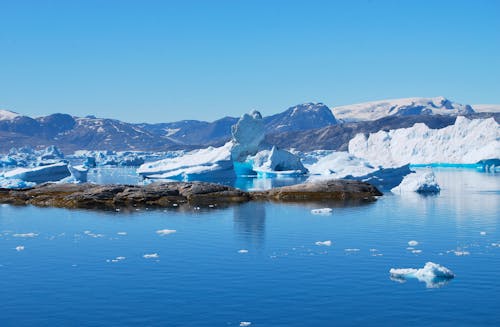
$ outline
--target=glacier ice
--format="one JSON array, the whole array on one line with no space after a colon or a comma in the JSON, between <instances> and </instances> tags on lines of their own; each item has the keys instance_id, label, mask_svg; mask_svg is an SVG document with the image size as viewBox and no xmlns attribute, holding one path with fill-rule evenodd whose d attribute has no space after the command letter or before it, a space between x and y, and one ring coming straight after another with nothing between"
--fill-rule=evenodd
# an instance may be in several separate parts
<instances>
[{"instance_id":1,"label":"glacier ice","mask_svg":"<svg viewBox=\"0 0 500 327\"><path fill-rule=\"evenodd\" d=\"M435 263L431 262L427 262L424 267L419 269L411 268L391 268L389 272L392 280L393 279L397 281L403 282L407 279L415 278L422 282L425 282L427 288L437 288L442 286L455 277L454 273L449 269L445 267Z\"/></svg>"},{"instance_id":2,"label":"glacier ice","mask_svg":"<svg viewBox=\"0 0 500 327\"><path fill-rule=\"evenodd\" d=\"M407 163L416 164L446 163L465 164L473 164L483 159L498 158L500 153L500 127L494 118L471 120L462 116L456 118L455 124L439 129L430 129L425 124L417 123L413 127L372 133L368 136L361 134L356 135L349 143L349 153L367 160L372 164L387 167L399 166Z\"/></svg>"},{"instance_id":3,"label":"glacier ice","mask_svg":"<svg viewBox=\"0 0 500 327\"><path fill-rule=\"evenodd\" d=\"M58 181L62 179L71 175L67 163L63 162L53 164L44 166L39 166L31 168L17 168L13 170L8 171L3 174L5 178L10 179L15 179L36 183L53 182Z\"/></svg>"},{"instance_id":4,"label":"glacier ice","mask_svg":"<svg viewBox=\"0 0 500 327\"><path fill-rule=\"evenodd\" d=\"M252 170L256 172L264 177L268 174L281 173L282 175L293 176L306 174L308 171L302 163L299 157L285 150L279 149L273 146L271 150L261 150L254 156L248 158L252 163Z\"/></svg>"},{"instance_id":5,"label":"glacier ice","mask_svg":"<svg viewBox=\"0 0 500 327\"><path fill-rule=\"evenodd\" d=\"M249 155L253 155L259 151L259 147L264 139L265 135L264 123L260 112L255 110L250 113L242 115L238 122L234 125L233 125L231 130L233 143L231 151L231 156L233 161L244 162Z\"/></svg>"},{"instance_id":6,"label":"glacier ice","mask_svg":"<svg viewBox=\"0 0 500 327\"><path fill-rule=\"evenodd\" d=\"M412 173L404 177L403 181L397 186L390 191L396 193L411 192L415 192L423 194L434 194L440 192L440 187L437 181L434 172L430 171L417 171L419 172Z\"/></svg>"}]
</instances>

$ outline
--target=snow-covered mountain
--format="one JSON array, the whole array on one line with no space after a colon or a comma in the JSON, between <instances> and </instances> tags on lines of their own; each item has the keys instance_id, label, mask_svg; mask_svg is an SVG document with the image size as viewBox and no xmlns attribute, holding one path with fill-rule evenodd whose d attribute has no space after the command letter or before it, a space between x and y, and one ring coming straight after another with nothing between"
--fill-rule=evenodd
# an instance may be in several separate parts
<instances>
[{"instance_id":1,"label":"snow-covered mountain","mask_svg":"<svg viewBox=\"0 0 500 327\"><path fill-rule=\"evenodd\" d=\"M475 112L479 112L496 113L500 113L500 104L474 104L472 106Z\"/></svg>"},{"instance_id":2,"label":"snow-covered mountain","mask_svg":"<svg viewBox=\"0 0 500 327\"><path fill-rule=\"evenodd\" d=\"M364 121L370 121L380 119L389 116L427 115L463 115L475 113L473 109L470 105L465 105L453 102L443 97L425 98L407 98L386 100L370 102L334 107L332 110L336 118L345 122Z\"/></svg>"},{"instance_id":3,"label":"snow-covered mountain","mask_svg":"<svg viewBox=\"0 0 500 327\"><path fill-rule=\"evenodd\" d=\"M267 130L275 132L296 131L315 129L331 125L335 125L337 121L329 108L322 103L306 103L291 107L284 112L264 118L265 125Z\"/></svg>"},{"instance_id":4,"label":"snow-covered mountain","mask_svg":"<svg viewBox=\"0 0 500 327\"><path fill-rule=\"evenodd\" d=\"M19 114L11 111L5 110L0 109L0 121L5 120L11 120L18 116L19 116Z\"/></svg>"}]
</instances>

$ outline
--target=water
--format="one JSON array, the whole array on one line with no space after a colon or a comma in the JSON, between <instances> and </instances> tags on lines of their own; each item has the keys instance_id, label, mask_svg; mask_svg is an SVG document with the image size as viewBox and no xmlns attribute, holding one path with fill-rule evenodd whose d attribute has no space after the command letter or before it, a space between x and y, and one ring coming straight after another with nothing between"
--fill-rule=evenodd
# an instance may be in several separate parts
<instances>
[{"instance_id":1,"label":"water","mask_svg":"<svg viewBox=\"0 0 500 327\"><path fill-rule=\"evenodd\" d=\"M292 204L250 203L225 209L212 208L122 212L104 212L25 207L0 206L0 326L43 326L66 325L91 326L239 326L244 320L255 326L289 326L430 325L455 326L499 325L498 301L500 297L500 247L493 245L500 243L500 176L463 169L436 169L438 180L442 187L441 195L424 197L416 194L382 197L376 203L352 207L323 204L298 205ZM441 288L428 288L416 279L401 283L390 280L389 269L393 267L421 267L429 260L454 270L457 277ZM326 206L333 207L332 215L313 215L310 210ZM409 240L418 240L417 253L407 249ZM155 232L164 228L177 231L162 237ZM318 246L314 242L331 240L332 246ZM36 233L36 237L14 237L18 234ZM158 253L158 258L145 259L142 255ZM16 251L17 246L24 246L24 250Z\"/></svg>"}]
</instances>

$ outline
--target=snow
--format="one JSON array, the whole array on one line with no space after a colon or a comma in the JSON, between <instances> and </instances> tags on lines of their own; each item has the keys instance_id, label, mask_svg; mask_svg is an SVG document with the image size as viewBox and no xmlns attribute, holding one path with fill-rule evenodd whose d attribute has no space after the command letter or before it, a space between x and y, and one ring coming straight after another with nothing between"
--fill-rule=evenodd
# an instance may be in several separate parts
<instances>
[{"instance_id":1,"label":"snow","mask_svg":"<svg viewBox=\"0 0 500 327\"><path fill-rule=\"evenodd\" d=\"M11 111L5 110L0 109L0 121L5 120L11 120L15 118L20 116L19 114Z\"/></svg>"},{"instance_id":2,"label":"snow","mask_svg":"<svg viewBox=\"0 0 500 327\"><path fill-rule=\"evenodd\" d=\"M359 121L366 121L375 120L389 116L396 116L423 114L430 114L453 115L474 113L474 110L468 105L464 105L453 102L443 97L425 98L414 97L412 98L393 99L378 101L368 102L335 107L332 110L335 117L346 122Z\"/></svg>"},{"instance_id":3,"label":"snow","mask_svg":"<svg viewBox=\"0 0 500 327\"><path fill-rule=\"evenodd\" d=\"M397 186L390 191L396 193L411 192L415 192L423 194L434 194L440 192L440 187L436 180L435 172L429 171L418 171L418 172L410 174L404 177L403 181Z\"/></svg>"},{"instance_id":4,"label":"snow","mask_svg":"<svg viewBox=\"0 0 500 327\"><path fill-rule=\"evenodd\" d=\"M474 104L472 106L475 112L487 112L500 113L500 104Z\"/></svg>"},{"instance_id":5,"label":"snow","mask_svg":"<svg viewBox=\"0 0 500 327\"><path fill-rule=\"evenodd\" d=\"M328 215L332 213L332 208L322 208L318 209L312 209L311 212L312 214L319 215Z\"/></svg>"},{"instance_id":6,"label":"snow","mask_svg":"<svg viewBox=\"0 0 500 327\"><path fill-rule=\"evenodd\" d=\"M454 124L440 129L430 129L425 124L417 123L413 127L372 133L367 137L362 134L356 135L349 143L349 153L367 160L372 164L387 167L399 166L407 163L416 164L444 163L463 164L469 164L476 163L483 159L498 158L500 153L500 125L492 118L471 120L459 115Z\"/></svg>"},{"instance_id":7,"label":"snow","mask_svg":"<svg viewBox=\"0 0 500 327\"><path fill-rule=\"evenodd\" d=\"M414 278L426 283L426 288L434 288L438 287L443 286L446 281L454 278L455 276L453 272L449 269L445 267L435 263L431 262L427 262L424 267L419 269L411 268L391 268L389 272L390 272L391 277L399 281L403 282L407 279Z\"/></svg>"},{"instance_id":8,"label":"snow","mask_svg":"<svg viewBox=\"0 0 500 327\"><path fill-rule=\"evenodd\" d=\"M324 241L319 241L315 242L315 245L320 246L331 246L332 244L331 240L328 240Z\"/></svg>"},{"instance_id":9,"label":"snow","mask_svg":"<svg viewBox=\"0 0 500 327\"><path fill-rule=\"evenodd\" d=\"M4 177L10 179L16 179L28 182L38 183L51 182L58 181L66 177L71 175L71 174L68 168L68 164L64 162L60 162L52 165L40 166L32 168L18 168L4 173Z\"/></svg>"}]
</instances>

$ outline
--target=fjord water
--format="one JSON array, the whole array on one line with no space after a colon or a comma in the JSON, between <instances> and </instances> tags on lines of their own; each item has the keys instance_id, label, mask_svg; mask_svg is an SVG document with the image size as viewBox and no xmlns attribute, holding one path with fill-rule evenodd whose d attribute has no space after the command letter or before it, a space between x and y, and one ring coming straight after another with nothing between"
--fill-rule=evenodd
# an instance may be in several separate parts
<instances>
[{"instance_id":1,"label":"fjord water","mask_svg":"<svg viewBox=\"0 0 500 327\"><path fill-rule=\"evenodd\" d=\"M239 326L241 321L251 322L251 326L283 326L436 325L448 326L467 325L499 325L500 282L497 275L500 270L500 176L467 169L435 169L442 191L438 196L423 196L416 194L386 195L374 203L359 205L250 203L227 208L204 208L107 212L27 207L0 206L0 326L125 326ZM421 268L429 260L452 269L457 277L440 287L429 287L415 279L400 283L390 279L389 268ZM330 215L313 215L310 210L327 206L333 209ZM418 244L407 250L409 240L417 240ZM157 230L177 230L162 236ZM314 244L331 239L331 246ZM143 258L145 254L157 253L157 257Z\"/></svg>"}]
</instances>

